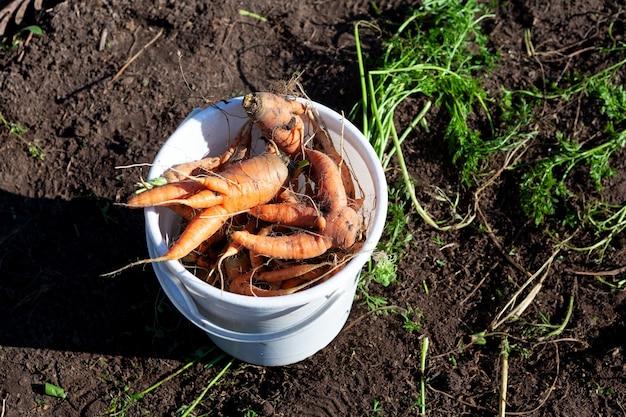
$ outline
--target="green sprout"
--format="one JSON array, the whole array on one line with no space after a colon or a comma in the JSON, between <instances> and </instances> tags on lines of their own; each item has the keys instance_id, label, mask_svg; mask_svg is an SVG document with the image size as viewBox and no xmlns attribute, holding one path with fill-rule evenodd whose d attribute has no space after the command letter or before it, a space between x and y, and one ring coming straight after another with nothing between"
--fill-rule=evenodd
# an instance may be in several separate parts
<instances>
[{"instance_id":1,"label":"green sprout","mask_svg":"<svg viewBox=\"0 0 626 417\"><path fill-rule=\"evenodd\" d=\"M9 122L1 112L0 115L0 122L7 130L9 135L15 137L25 145L29 154L34 158L38 159L42 162L45 158L45 152L42 146L36 141L29 141L22 136L28 131L25 127L13 122Z\"/></svg>"}]
</instances>

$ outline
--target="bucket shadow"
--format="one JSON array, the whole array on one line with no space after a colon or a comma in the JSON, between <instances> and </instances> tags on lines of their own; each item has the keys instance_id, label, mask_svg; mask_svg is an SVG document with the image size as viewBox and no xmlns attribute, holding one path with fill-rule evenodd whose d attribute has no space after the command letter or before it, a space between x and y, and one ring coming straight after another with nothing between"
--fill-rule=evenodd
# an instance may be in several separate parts
<instances>
[{"instance_id":1,"label":"bucket shadow","mask_svg":"<svg viewBox=\"0 0 626 417\"><path fill-rule=\"evenodd\" d=\"M116 269L131 261L148 257L144 235L143 212L116 206L109 201L92 198L71 200L27 198L0 190L0 346L8 346L145 357L180 357L200 346L213 345L203 332L185 319L170 303L161 290L151 266L130 269L113 278L105 278L100 275Z\"/></svg>"}]
</instances>

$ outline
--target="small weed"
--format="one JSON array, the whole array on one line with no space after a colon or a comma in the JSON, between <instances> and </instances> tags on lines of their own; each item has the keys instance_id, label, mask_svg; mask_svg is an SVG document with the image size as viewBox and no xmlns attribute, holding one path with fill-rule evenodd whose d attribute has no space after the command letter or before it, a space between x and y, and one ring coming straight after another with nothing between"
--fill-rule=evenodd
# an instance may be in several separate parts
<instances>
[{"instance_id":1,"label":"small weed","mask_svg":"<svg viewBox=\"0 0 626 417\"><path fill-rule=\"evenodd\" d=\"M471 335L471 341L473 344L480 345L486 345L487 341L485 332L481 332Z\"/></svg>"},{"instance_id":2,"label":"small weed","mask_svg":"<svg viewBox=\"0 0 626 417\"><path fill-rule=\"evenodd\" d=\"M40 26L32 25L23 28L14 35L11 40L10 43L6 43L0 42L0 46L1 50L7 52L17 47L21 43L23 38L26 36L38 35L42 35L43 32Z\"/></svg>"},{"instance_id":3,"label":"small weed","mask_svg":"<svg viewBox=\"0 0 626 417\"><path fill-rule=\"evenodd\" d=\"M383 407L382 403L378 400L374 398L372 409L371 417L383 417Z\"/></svg>"},{"instance_id":4,"label":"small weed","mask_svg":"<svg viewBox=\"0 0 626 417\"><path fill-rule=\"evenodd\" d=\"M615 73L626 65L626 58L609 67L591 75L572 74L565 80L567 87L551 84L548 92L525 90L505 93L507 107L503 121L524 120L525 128L541 125L539 111L551 102L558 102L561 106L583 97L598 101L601 105L601 112L605 119L604 131L597 137L577 140L571 135L557 129L553 138L543 137L544 141L553 140L556 144L547 157L514 169L522 171L520 187L520 204L526 215L538 225L550 220L557 220L567 227L589 229L598 237L598 241L585 247L569 247L573 249L596 254L597 261L601 262L607 249L614 237L626 229L626 205L610 205L586 193L582 196L576 192L577 186L571 186L572 173L582 169L586 171L591 185L601 195L606 180L616 174L610 163L616 152L626 146L626 130L622 127L626 117L626 91L622 85L616 82ZM623 50L607 50L607 57L614 52L623 53ZM538 138L542 138L542 132L534 131Z\"/></svg>"},{"instance_id":5,"label":"small weed","mask_svg":"<svg viewBox=\"0 0 626 417\"><path fill-rule=\"evenodd\" d=\"M250 17L258 20L262 22L267 23L268 19L265 17L256 13L243 9L239 9L239 13L241 16Z\"/></svg>"},{"instance_id":6,"label":"small weed","mask_svg":"<svg viewBox=\"0 0 626 417\"><path fill-rule=\"evenodd\" d=\"M111 204L107 202L103 202L105 203L98 203L98 206L100 210L103 219L106 224L113 223L113 224L117 224L118 223L118 219L113 216L110 212L111 208Z\"/></svg>"},{"instance_id":7,"label":"small weed","mask_svg":"<svg viewBox=\"0 0 626 417\"><path fill-rule=\"evenodd\" d=\"M47 382L44 385L44 393L49 396L58 398L65 399L67 395L63 388L60 387Z\"/></svg>"},{"instance_id":8,"label":"small weed","mask_svg":"<svg viewBox=\"0 0 626 417\"><path fill-rule=\"evenodd\" d=\"M384 297L371 295L369 288L370 281L360 279L358 285L359 294L358 298L363 300L363 304L367 306L369 310L376 310L379 312L376 314L384 314L388 310L380 308L388 305L388 300Z\"/></svg>"},{"instance_id":9,"label":"small weed","mask_svg":"<svg viewBox=\"0 0 626 417\"><path fill-rule=\"evenodd\" d=\"M25 145L28 152L32 157L38 159L42 162L45 158L45 152L41 145L36 141L29 141L22 135L28 131L25 127L13 122L9 122L1 112L0 115L0 121L7 130L9 135L14 137L21 141Z\"/></svg>"},{"instance_id":10,"label":"small weed","mask_svg":"<svg viewBox=\"0 0 626 417\"><path fill-rule=\"evenodd\" d=\"M406 228L408 223L408 219L404 211L405 202L400 199L398 188L390 188L390 200L387 218L387 224L386 228L378 246L378 251L374 253L359 281L359 293L364 298L364 302L372 311L388 304L386 298L372 296L369 291L369 287L372 282L377 283L385 287L392 285L397 281L397 263L399 258L405 251L409 243L412 239L412 235L406 232Z\"/></svg>"},{"instance_id":11,"label":"small weed","mask_svg":"<svg viewBox=\"0 0 626 417\"><path fill-rule=\"evenodd\" d=\"M615 391L613 387L608 387L600 385L597 381L593 380L591 382L592 388L592 392L596 394L597 395L608 396L614 393Z\"/></svg>"},{"instance_id":12,"label":"small weed","mask_svg":"<svg viewBox=\"0 0 626 417\"><path fill-rule=\"evenodd\" d=\"M615 283L607 281L606 279L600 276L596 276L596 280L602 284L610 288L612 292L614 292L622 290L626 287L626 279L623 279L616 282Z\"/></svg>"},{"instance_id":13,"label":"small weed","mask_svg":"<svg viewBox=\"0 0 626 417\"><path fill-rule=\"evenodd\" d=\"M404 321L403 328L410 333L420 330L422 327L422 321L424 317L421 311L417 308L408 307L402 315Z\"/></svg>"},{"instance_id":14,"label":"small weed","mask_svg":"<svg viewBox=\"0 0 626 417\"><path fill-rule=\"evenodd\" d=\"M457 361L455 356L454 355L450 355L450 358L449 356L448 360L453 366L454 367L458 366L457 365Z\"/></svg>"},{"instance_id":15,"label":"small weed","mask_svg":"<svg viewBox=\"0 0 626 417\"><path fill-rule=\"evenodd\" d=\"M118 382L118 393L111 396L111 401L107 410L102 414L109 416L123 417L137 414L130 412L136 408L140 408L139 402L148 394L170 380L184 373L192 366L216 350L215 346L204 351L200 350L196 351L193 358L180 368L142 391L133 393L130 384ZM233 363L232 358L211 381L207 387L203 390L192 404L180 407L181 417L188 417L213 385L224 375L226 371ZM224 354L217 354L204 368L209 369L227 356ZM142 414L145 410L139 410Z\"/></svg>"}]
</instances>

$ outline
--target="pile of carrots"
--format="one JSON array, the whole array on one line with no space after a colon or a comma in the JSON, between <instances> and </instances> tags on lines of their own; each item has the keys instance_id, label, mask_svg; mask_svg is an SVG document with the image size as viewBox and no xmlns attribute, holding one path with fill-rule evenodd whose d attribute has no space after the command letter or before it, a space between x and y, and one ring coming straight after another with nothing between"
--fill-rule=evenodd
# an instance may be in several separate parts
<instances>
[{"instance_id":1,"label":"pile of carrots","mask_svg":"<svg viewBox=\"0 0 626 417\"><path fill-rule=\"evenodd\" d=\"M127 266L169 260L179 260L200 279L235 293L253 296L276 296L294 293L330 278L346 264L362 245L364 229L362 216L358 214L360 202L355 197L355 181L315 108L291 97L265 92L245 95L242 104L249 118L223 154L171 167L163 175L159 184L134 195L126 203L131 208L166 206L184 218L183 231L163 256L136 262ZM257 126L266 144L266 151L258 155L251 155L253 126Z\"/></svg>"}]
</instances>

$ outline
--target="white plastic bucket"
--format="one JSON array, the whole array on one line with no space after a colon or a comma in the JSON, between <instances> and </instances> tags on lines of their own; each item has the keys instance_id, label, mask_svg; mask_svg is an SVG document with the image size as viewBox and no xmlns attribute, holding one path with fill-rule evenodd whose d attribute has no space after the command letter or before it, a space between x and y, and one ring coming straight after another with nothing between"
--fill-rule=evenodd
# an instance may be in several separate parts
<instances>
[{"instance_id":1,"label":"white plastic bucket","mask_svg":"<svg viewBox=\"0 0 626 417\"><path fill-rule=\"evenodd\" d=\"M274 297L252 297L231 293L206 283L192 274L179 261L169 261L152 264L156 275L166 295L184 316L206 332L214 343L227 353L239 359L253 364L271 366L292 364L307 358L326 346L336 337L347 320L353 301L360 271L375 249L384 227L387 210L387 186L383 170L374 151L357 128L339 114L320 104L311 103L320 113L333 139L343 151L344 158L357 178L357 191L363 199L362 211L367 229L365 242L360 252L337 274L326 281L294 294ZM222 153L243 124L248 120L240 97L218 103L206 109L192 112L166 142L155 158L148 178L156 178L172 165ZM151 257L156 257L165 253L172 239L179 233L180 220L173 212L165 208L150 208L145 210L147 246ZM259 153L265 149L264 141L259 140L254 146L254 152Z\"/></svg>"}]
</instances>

